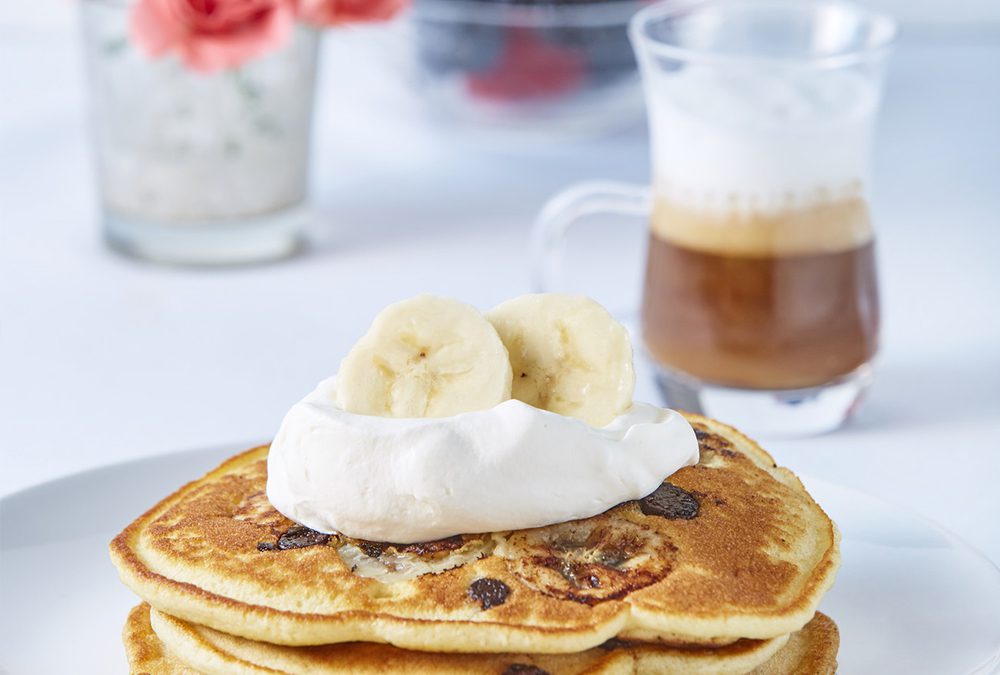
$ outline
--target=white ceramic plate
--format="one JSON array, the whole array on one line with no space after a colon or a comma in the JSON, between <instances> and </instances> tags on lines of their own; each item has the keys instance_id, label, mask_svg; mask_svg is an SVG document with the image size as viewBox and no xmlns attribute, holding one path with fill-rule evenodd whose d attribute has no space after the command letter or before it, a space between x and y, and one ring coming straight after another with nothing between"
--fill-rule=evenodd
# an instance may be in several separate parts
<instances>
[{"instance_id":1,"label":"white ceramic plate","mask_svg":"<svg viewBox=\"0 0 1000 675\"><path fill-rule=\"evenodd\" d=\"M60 673L125 673L127 669L119 636L128 609L138 601L119 581L106 553L107 542L122 527L162 497L206 471L241 448L227 447L169 455L107 467L47 483L0 500L0 672L10 675ZM821 607L837 621L842 632L841 675L880 673L943 675L992 672L1000 663L1000 569L942 528L873 497L816 479L806 481L810 491L839 525L843 534L843 564L835 586ZM935 501L947 507L947 495L933 495Z\"/></svg>"}]
</instances>

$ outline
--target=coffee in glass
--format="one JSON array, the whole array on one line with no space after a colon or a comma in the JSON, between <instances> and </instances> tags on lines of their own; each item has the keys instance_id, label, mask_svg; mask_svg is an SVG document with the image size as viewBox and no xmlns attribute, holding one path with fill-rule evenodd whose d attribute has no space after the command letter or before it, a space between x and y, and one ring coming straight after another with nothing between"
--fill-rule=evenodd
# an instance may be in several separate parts
<instances>
[{"instance_id":1,"label":"coffee in glass","mask_svg":"<svg viewBox=\"0 0 1000 675\"><path fill-rule=\"evenodd\" d=\"M895 32L892 20L841 0L745 0L739 3L711 0L687 4L671 0L639 11L630 28L644 79L651 140L652 186L646 189L605 183L578 187L554 199L541 216L535 233L540 267L571 224L585 214L602 211L644 213L650 220L641 317L643 342L657 370L657 379L670 405L715 416L758 434L814 433L838 427L854 409L871 380L871 364L878 347L879 309L873 233L868 202L870 138L879 102L884 59Z\"/></svg>"}]
</instances>

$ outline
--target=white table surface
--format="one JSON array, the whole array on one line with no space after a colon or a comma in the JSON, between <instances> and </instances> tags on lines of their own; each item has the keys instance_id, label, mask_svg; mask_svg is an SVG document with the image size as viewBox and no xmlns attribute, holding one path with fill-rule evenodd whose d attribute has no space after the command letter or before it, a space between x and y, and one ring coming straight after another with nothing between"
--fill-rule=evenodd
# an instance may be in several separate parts
<instances>
[{"instance_id":1,"label":"white table surface","mask_svg":"<svg viewBox=\"0 0 1000 675\"><path fill-rule=\"evenodd\" d=\"M233 269L197 270L154 266L119 257L101 246L82 102L84 87L71 3L46 1L58 19L23 26L0 22L0 446L0 495L94 466L173 451L270 437L287 408L337 367L340 358L383 304L422 291L458 296L483 308L529 289L526 243L532 216L550 193L576 180L597 177L642 181L648 174L645 138L641 130L580 144L494 149L427 127L409 101L398 96L375 67L364 69L362 34L340 35L326 45L315 141L314 195L321 221L330 235L309 253L283 264ZM885 318L878 382L866 405L846 429L821 438L766 443L781 463L799 471L858 488L909 507L942 523L997 560L1000 556L1000 75L1000 41L901 44L893 62L877 148L875 200ZM632 305L641 262L641 227L585 227L573 247L591 291L616 310ZM655 390L644 376L638 395L653 399Z\"/></svg>"}]
</instances>

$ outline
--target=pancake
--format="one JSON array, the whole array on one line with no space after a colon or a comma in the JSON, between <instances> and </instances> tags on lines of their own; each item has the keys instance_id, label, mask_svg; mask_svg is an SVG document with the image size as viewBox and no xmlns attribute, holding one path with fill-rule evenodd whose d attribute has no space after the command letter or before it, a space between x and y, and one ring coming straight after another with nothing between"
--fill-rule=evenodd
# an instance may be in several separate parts
<instances>
[{"instance_id":1,"label":"pancake","mask_svg":"<svg viewBox=\"0 0 1000 675\"><path fill-rule=\"evenodd\" d=\"M149 605L142 603L131 610L127 618L122 637L129 666L129 672L133 675L198 675L197 671L185 666L170 655L162 642L151 628Z\"/></svg>"},{"instance_id":2,"label":"pancake","mask_svg":"<svg viewBox=\"0 0 1000 675\"><path fill-rule=\"evenodd\" d=\"M770 455L734 429L703 417L691 416L702 449L699 463L675 473L652 496L625 503L592 518L530 530L455 537L437 542L400 546L319 534L290 522L271 507L265 496L266 446L239 455L159 503L113 539L110 552L123 581L154 608L183 620L253 640L290 645L318 645L342 642L375 642L433 652L566 653L586 651L615 637L680 644L727 644L743 638L767 640L797 631L812 618L820 599L832 583L839 561L837 529L789 470L777 467Z\"/></svg>"},{"instance_id":3,"label":"pancake","mask_svg":"<svg viewBox=\"0 0 1000 675\"><path fill-rule=\"evenodd\" d=\"M508 654L440 654L410 651L386 645L367 643L353 643L308 647L279 646L234 637L162 614L142 604L131 611L124 634L131 672L158 675L195 672L210 673L312 673L316 675L404 673L543 675L566 675L610 673L708 674L719 675L750 673L754 675L827 675L835 672L838 637L836 625L819 612L800 632L767 641L741 641L721 648L682 648L616 641L579 654L550 655Z\"/></svg>"}]
</instances>

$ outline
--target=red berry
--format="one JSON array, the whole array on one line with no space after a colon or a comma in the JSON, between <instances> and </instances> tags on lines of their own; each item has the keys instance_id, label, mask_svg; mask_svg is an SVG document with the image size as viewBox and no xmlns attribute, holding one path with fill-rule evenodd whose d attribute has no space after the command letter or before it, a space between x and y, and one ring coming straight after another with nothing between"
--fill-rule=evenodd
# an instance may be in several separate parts
<instances>
[{"instance_id":1,"label":"red berry","mask_svg":"<svg viewBox=\"0 0 1000 675\"><path fill-rule=\"evenodd\" d=\"M467 89L476 97L500 100L520 100L557 95L578 88L587 75L585 58L574 49L554 46L538 38L534 30L522 27L508 28L506 43L497 63L491 71L468 74Z\"/></svg>"}]
</instances>

